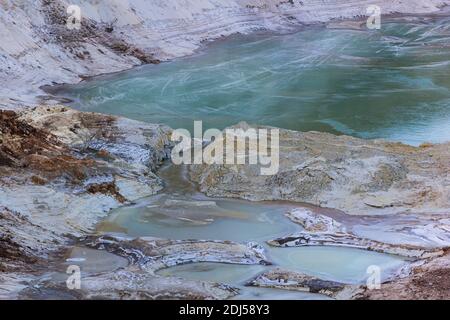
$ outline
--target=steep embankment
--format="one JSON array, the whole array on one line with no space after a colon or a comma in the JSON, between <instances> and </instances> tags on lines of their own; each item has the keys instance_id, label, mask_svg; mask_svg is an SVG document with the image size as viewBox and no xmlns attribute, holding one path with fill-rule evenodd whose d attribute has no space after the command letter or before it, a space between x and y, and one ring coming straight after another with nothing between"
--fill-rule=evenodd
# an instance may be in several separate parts
<instances>
[{"instance_id":1,"label":"steep embankment","mask_svg":"<svg viewBox=\"0 0 450 320\"><path fill-rule=\"evenodd\" d=\"M202 42L239 32L246 33L256 30L289 30L305 23L321 22L336 18L350 18L365 15L368 5L378 4L382 9L383 14L394 13L427 13L437 11L439 7L450 3L444 0L338 0L334 1L316 0L292 1L270 0L190 0L186 1L172 0L159 1L129 0L94 1L90 0L51 0L31 1L5 0L0 3L0 67L2 71L0 77L0 108L10 108L24 104L35 104L37 97L44 94L38 87L55 83L77 83L81 76L90 76L123 70L142 63L150 63L190 54L200 46ZM69 30L66 26L67 15L66 11L69 4L80 5L82 22L81 30Z\"/></svg>"}]
</instances>

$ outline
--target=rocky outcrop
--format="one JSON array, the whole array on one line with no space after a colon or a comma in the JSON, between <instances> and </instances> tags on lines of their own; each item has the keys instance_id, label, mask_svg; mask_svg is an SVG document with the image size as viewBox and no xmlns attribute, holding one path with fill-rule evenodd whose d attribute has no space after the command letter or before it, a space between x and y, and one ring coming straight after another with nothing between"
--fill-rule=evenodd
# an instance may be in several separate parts
<instances>
[{"instance_id":1,"label":"rocky outcrop","mask_svg":"<svg viewBox=\"0 0 450 320\"><path fill-rule=\"evenodd\" d=\"M0 295L15 295L11 288L20 288L18 279L31 277L22 272L38 271L39 266L48 266L48 258L66 246L72 237L82 236L93 230L94 226L114 208L142 197L154 194L162 188L162 182L153 172L168 155L170 129L164 126L146 124L105 115L80 112L59 106L49 107L45 106L24 110L20 112L0 111L0 157L1 161L0 172L0 266L2 270L0 286Z\"/></svg>"},{"instance_id":2,"label":"rocky outcrop","mask_svg":"<svg viewBox=\"0 0 450 320\"><path fill-rule=\"evenodd\" d=\"M89 237L85 243L109 250L129 258L133 265L114 273L93 275L83 279L83 291L66 293L65 284L41 283L32 272L48 266L48 259L64 247L74 237L85 236L111 209L156 192L162 188L162 182L153 172L168 153L170 128L105 115L84 113L60 106L45 106L17 111L0 111L0 298L20 297L19 291L35 281L40 284L26 290L60 291L60 297L150 299L175 297L196 299L228 298L237 293L234 288L222 285L159 277L150 272L162 267L197 261L244 263L267 263L260 247L226 242L157 240L153 239L117 240ZM420 13L433 12L448 2L439 0L383 1L340 0L336 1L218 0L149 2L140 0L97 2L56 0L26 1L7 0L0 3L0 67L0 107L12 108L54 98L42 92L41 86L76 82L85 77L127 69L140 63L153 63L193 53L203 42L239 32L244 33L256 30L292 30L305 23L325 22L335 18L351 18L366 14L367 5L379 4L385 13L401 12ZM414 148L401 145L314 133L301 133L283 130L281 137L281 171L273 177L256 176L254 170L244 166L191 167L191 175L209 195L247 198L253 200L287 200L302 201L340 209L352 214L381 214L403 212L446 212L449 207L449 144ZM335 222L321 218L319 223L304 220L303 225L310 235L341 234L345 245L359 244L365 239L343 230ZM70 4L81 5L81 29L68 29L66 8ZM316 280L293 274L299 287L319 288ZM432 282L439 280L448 268L429 269ZM412 277L415 288L422 288L430 278ZM447 239L440 234L435 238L445 244ZM403 287L393 282L393 292ZM376 247L371 240L364 248Z\"/></svg>"},{"instance_id":3,"label":"rocky outcrop","mask_svg":"<svg viewBox=\"0 0 450 320\"><path fill-rule=\"evenodd\" d=\"M392 214L401 212L416 213L447 213L450 206L450 143L417 147L377 140L364 140L347 136L337 136L325 133L313 132L306 133L280 129L280 139L279 148L270 152L279 152L280 168L275 175L261 175L261 165L194 165L190 167L191 178L199 184L201 191L210 196L242 198L255 201L264 200L286 200L310 203L318 206L339 209L351 215L373 215ZM244 129L248 128L248 124L241 124Z\"/></svg>"},{"instance_id":4,"label":"rocky outcrop","mask_svg":"<svg viewBox=\"0 0 450 320\"><path fill-rule=\"evenodd\" d=\"M280 0L192 0L184 1L174 0L158 1L130 0L91 1L77 0L46 0L32 1L4 0L0 5L0 60L2 72L0 79L0 106L9 108L14 105L32 104L45 93L38 88L44 85L77 82L83 77L124 70L143 63L151 63L191 54L200 47L203 42L237 33L247 33L257 30L290 31L304 24L330 21L334 19L367 16L367 7L377 3L382 9L383 14L396 13L427 13L439 11L440 6L450 3L445 0L337 0L333 1L319 0L290 1ZM66 25L69 15L67 11L69 4L81 7L81 29L69 29Z\"/></svg>"}]
</instances>

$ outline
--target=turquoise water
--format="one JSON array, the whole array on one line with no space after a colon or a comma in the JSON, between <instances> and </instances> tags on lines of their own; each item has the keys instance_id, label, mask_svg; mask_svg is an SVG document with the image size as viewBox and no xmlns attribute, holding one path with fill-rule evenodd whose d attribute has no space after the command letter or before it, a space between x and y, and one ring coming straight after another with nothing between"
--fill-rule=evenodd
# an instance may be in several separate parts
<instances>
[{"instance_id":1,"label":"turquoise water","mask_svg":"<svg viewBox=\"0 0 450 320\"><path fill-rule=\"evenodd\" d=\"M313 130L345 134L366 138L384 138L416 145L425 142L441 142L450 140L450 19L446 19L428 22L398 22L384 23L380 31L329 29L315 26L291 35L261 35L239 36L209 44L203 52L190 57L156 65L143 66L126 72L102 77L64 88L59 94L74 99L74 107L87 110L122 115L143 121L165 123L174 128L191 128L194 120L202 120L205 128L222 128L242 121L304 131Z\"/></svg>"}]
</instances>

